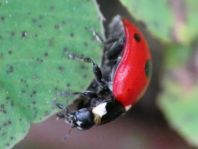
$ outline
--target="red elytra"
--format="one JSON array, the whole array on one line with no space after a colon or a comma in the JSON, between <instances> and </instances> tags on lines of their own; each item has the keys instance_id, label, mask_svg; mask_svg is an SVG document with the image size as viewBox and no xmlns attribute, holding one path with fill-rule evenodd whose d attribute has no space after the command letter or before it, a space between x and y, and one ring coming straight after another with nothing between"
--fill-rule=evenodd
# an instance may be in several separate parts
<instances>
[{"instance_id":1,"label":"red elytra","mask_svg":"<svg viewBox=\"0 0 198 149\"><path fill-rule=\"evenodd\" d=\"M127 106L132 105L139 99L146 89L149 83L150 79L146 72L147 70L145 69L151 69L150 67L146 68L151 59L149 48L145 39L143 35L137 27L126 19L123 19L122 22L124 27L125 35L125 43L123 51L122 57L115 72L113 80L113 92L114 96L118 102L120 102L123 106Z\"/></svg>"}]
</instances>

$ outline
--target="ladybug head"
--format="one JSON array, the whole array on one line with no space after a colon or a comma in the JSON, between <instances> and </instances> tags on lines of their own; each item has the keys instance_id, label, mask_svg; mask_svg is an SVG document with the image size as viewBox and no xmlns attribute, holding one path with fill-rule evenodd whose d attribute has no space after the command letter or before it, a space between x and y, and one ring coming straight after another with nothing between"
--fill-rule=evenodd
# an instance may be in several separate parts
<instances>
[{"instance_id":1,"label":"ladybug head","mask_svg":"<svg viewBox=\"0 0 198 149\"><path fill-rule=\"evenodd\" d=\"M104 124L108 122L113 120L125 112L125 110L123 106L114 100L107 100L109 101L104 101L99 103L95 106L94 107L82 108L76 111L72 112L71 113L68 109L61 107L63 106L57 105L57 106L63 110L63 111L57 114L58 117L65 120L65 122L69 124L71 127L75 127L80 130L85 130L90 128L95 125L99 125Z\"/></svg>"},{"instance_id":2,"label":"ladybug head","mask_svg":"<svg viewBox=\"0 0 198 149\"><path fill-rule=\"evenodd\" d=\"M62 111L56 115L58 116L58 117L65 120L65 122L69 124L71 127L76 128L80 130L83 130L91 128L94 124L94 115L93 115L91 110L87 108L83 108L78 110L74 112L71 112L67 109L66 108L64 109L60 108L64 111Z\"/></svg>"}]
</instances>

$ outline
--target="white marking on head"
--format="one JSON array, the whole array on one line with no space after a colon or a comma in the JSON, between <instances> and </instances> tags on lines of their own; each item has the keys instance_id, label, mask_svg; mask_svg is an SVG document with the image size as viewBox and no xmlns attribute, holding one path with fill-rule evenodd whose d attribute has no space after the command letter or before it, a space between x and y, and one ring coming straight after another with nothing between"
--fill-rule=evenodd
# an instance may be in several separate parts
<instances>
[{"instance_id":1,"label":"white marking on head","mask_svg":"<svg viewBox=\"0 0 198 149\"><path fill-rule=\"evenodd\" d=\"M81 126L82 122L80 121L78 121L76 122L78 126Z\"/></svg>"},{"instance_id":2,"label":"white marking on head","mask_svg":"<svg viewBox=\"0 0 198 149\"><path fill-rule=\"evenodd\" d=\"M106 107L107 103L105 102L106 103L102 103L98 105L94 108L93 108L92 112L97 115L101 117L103 117L106 113L107 115Z\"/></svg>"},{"instance_id":3,"label":"white marking on head","mask_svg":"<svg viewBox=\"0 0 198 149\"><path fill-rule=\"evenodd\" d=\"M129 106L125 106L125 110L127 111L133 106L131 105L127 105Z\"/></svg>"}]
</instances>

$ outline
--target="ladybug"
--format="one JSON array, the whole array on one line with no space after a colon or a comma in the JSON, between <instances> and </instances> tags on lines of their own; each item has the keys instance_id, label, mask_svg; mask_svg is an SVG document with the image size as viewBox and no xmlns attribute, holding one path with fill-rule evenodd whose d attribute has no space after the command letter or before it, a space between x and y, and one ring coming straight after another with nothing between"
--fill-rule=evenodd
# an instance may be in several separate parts
<instances>
[{"instance_id":1,"label":"ladybug","mask_svg":"<svg viewBox=\"0 0 198 149\"><path fill-rule=\"evenodd\" d=\"M84 99L87 103L79 103L77 109L72 111L65 107L61 104L56 104L58 108L63 110L56 115L61 119L64 119L66 123L78 129L83 130L88 129L95 125L101 125L109 122L115 119L129 110L131 106L133 106L143 94L148 86L151 76L151 57L148 45L143 35L139 29L132 23L128 20L117 15L110 24L109 27L109 34L106 40L102 39L100 35L93 31L93 33L96 37L104 46L104 52L101 67L98 66L92 58L86 57L82 55L77 55L73 53L66 53L70 59L79 60L93 65L93 71L95 78L91 85L86 91L82 92L75 92L71 94L78 95L82 102Z\"/></svg>"}]
</instances>

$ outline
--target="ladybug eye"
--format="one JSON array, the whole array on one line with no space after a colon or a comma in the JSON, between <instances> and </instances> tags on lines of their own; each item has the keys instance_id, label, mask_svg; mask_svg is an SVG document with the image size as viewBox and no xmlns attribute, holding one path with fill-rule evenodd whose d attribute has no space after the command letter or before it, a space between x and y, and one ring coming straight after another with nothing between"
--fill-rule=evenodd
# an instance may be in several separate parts
<instances>
[{"instance_id":1,"label":"ladybug eye","mask_svg":"<svg viewBox=\"0 0 198 149\"><path fill-rule=\"evenodd\" d=\"M134 35L134 39L138 42L142 41L141 40L141 36L140 38L139 34L135 33Z\"/></svg>"},{"instance_id":2,"label":"ladybug eye","mask_svg":"<svg viewBox=\"0 0 198 149\"><path fill-rule=\"evenodd\" d=\"M147 60L146 64L145 65L145 73L148 78L152 77L151 76L152 67L151 60Z\"/></svg>"}]
</instances>

